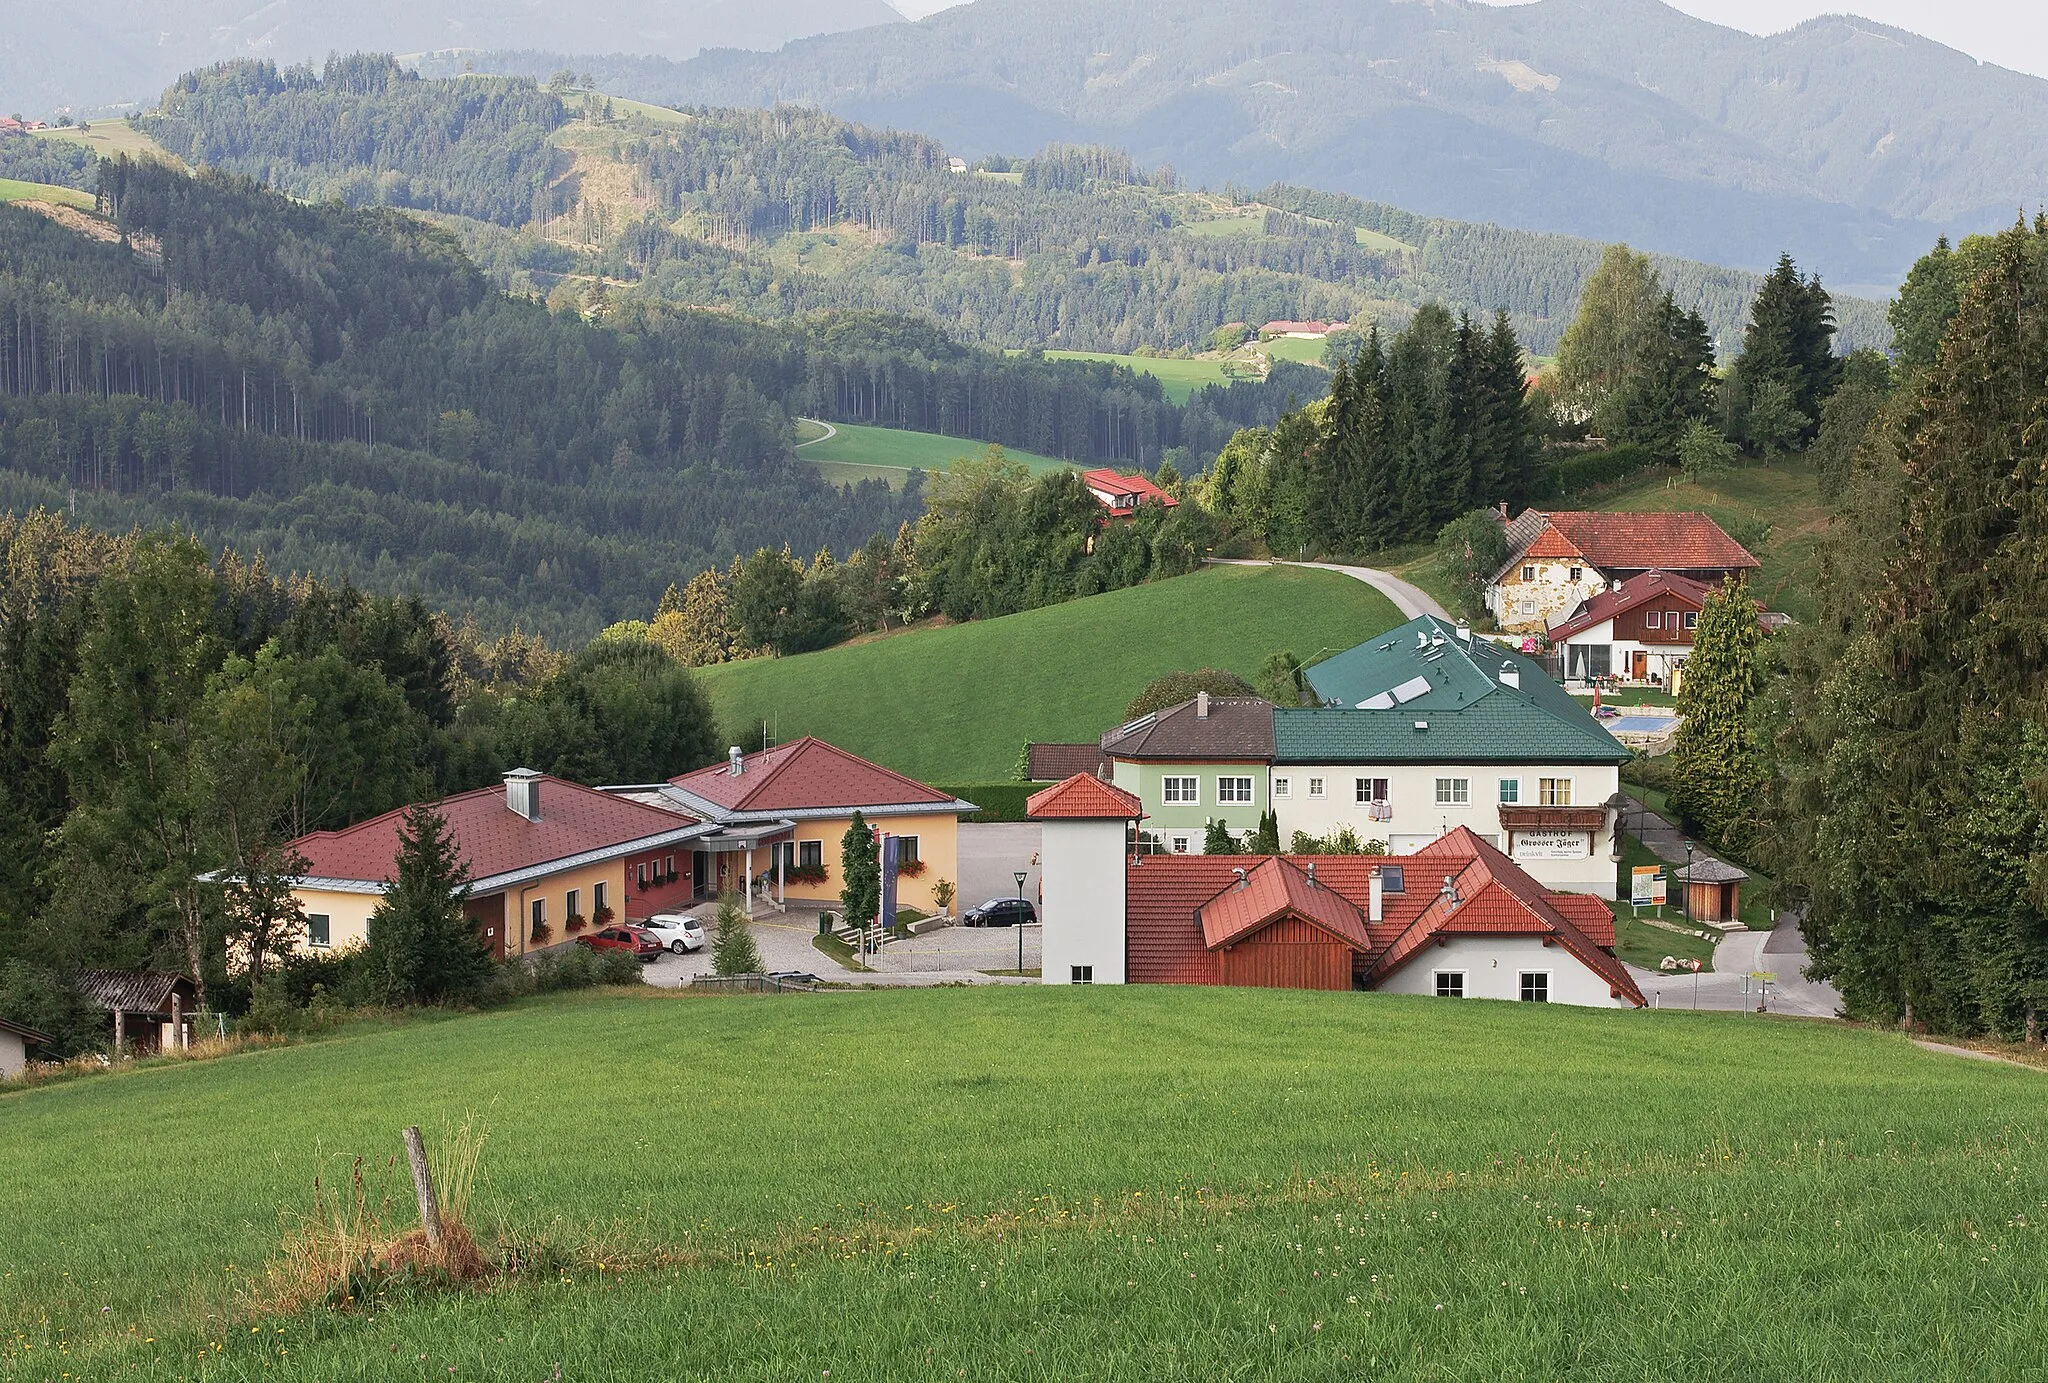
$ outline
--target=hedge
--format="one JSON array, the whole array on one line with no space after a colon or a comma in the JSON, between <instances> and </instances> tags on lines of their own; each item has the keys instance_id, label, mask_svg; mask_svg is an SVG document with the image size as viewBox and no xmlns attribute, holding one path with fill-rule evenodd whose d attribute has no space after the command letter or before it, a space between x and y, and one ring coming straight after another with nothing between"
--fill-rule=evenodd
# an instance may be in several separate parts
<instances>
[{"instance_id":1,"label":"hedge","mask_svg":"<svg viewBox=\"0 0 2048 1383\"><path fill-rule=\"evenodd\" d=\"M1626 445L1605 450L1575 455L1552 463L1539 479L1540 500L1551 501L1569 498L1603 486L1614 484L1643 470L1662 464L1659 457L1645 447Z\"/></svg>"},{"instance_id":2,"label":"hedge","mask_svg":"<svg viewBox=\"0 0 2048 1383\"><path fill-rule=\"evenodd\" d=\"M1004 781L956 784L934 784L935 789L976 804L980 810L964 815L961 819L968 822L1022 822L1026 820L1025 805L1029 797L1047 785L1021 781Z\"/></svg>"}]
</instances>

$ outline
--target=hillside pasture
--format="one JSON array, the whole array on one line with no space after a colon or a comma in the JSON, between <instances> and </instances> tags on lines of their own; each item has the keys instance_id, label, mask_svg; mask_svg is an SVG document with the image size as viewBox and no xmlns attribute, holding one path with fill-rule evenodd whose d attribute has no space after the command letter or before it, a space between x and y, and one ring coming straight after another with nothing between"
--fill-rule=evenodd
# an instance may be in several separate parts
<instances>
[{"instance_id":1,"label":"hillside pasture","mask_svg":"<svg viewBox=\"0 0 2048 1383\"><path fill-rule=\"evenodd\" d=\"M0 1373L19 1378L280 1379L894 1379L898 1378L1952 1380L2037 1377L2047 1301L2048 1109L2039 1071L1924 1052L1899 1035L1731 1016L1260 990L1016 987L758 998L589 993L1 1096ZM474 1116L488 1131L469 1223L495 1252L516 1243L523 1269L469 1293L362 1278L348 1306L276 1310L279 1243L314 1203L314 1179L347 1193L354 1164L396 1230L413 1222L397 1132Z\"/></svg>"},{"instance_id":2,"label":"hillside pasture","mask_svg":"<svg viewBox=\"0 0 2048 1383\"><path fill-rule=\"evenodd\" d=\"M1184 403L1197 390L1210 384L1227 385L1233 377L1225 370L1225 362L1218 358L1167 358L1096 352L1064 351L1045 351L1045 358L1094 361L1118 365L1158 379L1168 399L1177 404Z\"/></svg>"},{"instance_id":3,"label":"hillside pasture","mask_svg":"<svg viewBox=\"0 0 2048 1383\"><path fill-rule=\"evenodd\" d=\"M37 201L91 211L96 204L93 194L74 188L5 178L0 178L0 203L10 203L22 201Z\"/></svg>"},{"instance_id":4,"label":"hillside pasture","mask_svg":"<svg viewBox=\"0 0 2048 1383\"><path fill-rule=\"evenodd\" d=\"M1268 654L1287 649L1306 661L1319 650L1348 648L1401 622L1392 605L1366 584L1332 573L1289 568L1211 567L1190 575L995 619L950 626L918 628L794 657L748 660L699 670L721 726L742 734L766 721L778 742L810 733L925 781L954 782L1010 778L1024 741L1090 741L1122 721L1125 707L1151 679L1172 670L1217 666L1251 677Z\"/></svg>"},{"instance_id":5,"label":"hillside pasture","mask_svg":"<svg viewBox=\"0 0 2048 1383\"><path fill-rule=\"evenodd\" d=\"M912 468L931 472L947 470L958 460L982 458L990 444L929 433L840 423L831 425L837 432L828 436L823 425L805 419L799 426L796 456L816 466L825 478L838 484L874 477L900 488ZM1071 463L1019 449L1003 448L1005 458L1020 463L1035 473L1068 468Z\"/></svg>"},{"instance_id":6,"label":"hillside pasture","mask_svg":"<svg viewBox=\"0 0 2048 1383\"><path fill-rule=\"evenodd\" d=\"M120 120L89 121L89 128L82 130L76 126L35 131L33 137L81 143L102 158L117 158L124 155L133 159L149 159L181 167L185 166L182 160L172 155L147 134Z\"/></svg>"}]
</instances>

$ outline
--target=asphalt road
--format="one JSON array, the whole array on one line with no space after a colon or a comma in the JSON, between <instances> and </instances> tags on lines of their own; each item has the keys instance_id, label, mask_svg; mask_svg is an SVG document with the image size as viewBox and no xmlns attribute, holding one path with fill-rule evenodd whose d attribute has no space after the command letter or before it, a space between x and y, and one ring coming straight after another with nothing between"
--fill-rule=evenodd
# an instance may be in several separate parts
<instances>
[{"instance_id":1,"label":"asphalt road","mask_svg":"<svg viewBox=\"0 0 2048 1383\"><path fill-rule=\"evenodd\" d=\"M1368 584L1386 596L1406 620L1428 615L1448 620L1455 618L1430 596L1412 583L1384 570L1330 563L1267 561L1248 559L1213 559L1207 559L1211 564L1252 566L1273 565L1294 566L1336 572Z\"/></svg>"},{"instance_id":2,"label":"asphalt road","mask_svg":"<svg viewBox=\"0 0 2048 1383\"><path fill-rule=\"evenodd\" d=\"M997 898L1017 896L1016 871L1022 870L1026 875L1023 888L1024 896L1036 903L1039 898L1039 871L1037 861L1042 839L1041 827L1034 823L961 823L958 832L958 892L954 912Z\"/></svg>"}]
</instances>

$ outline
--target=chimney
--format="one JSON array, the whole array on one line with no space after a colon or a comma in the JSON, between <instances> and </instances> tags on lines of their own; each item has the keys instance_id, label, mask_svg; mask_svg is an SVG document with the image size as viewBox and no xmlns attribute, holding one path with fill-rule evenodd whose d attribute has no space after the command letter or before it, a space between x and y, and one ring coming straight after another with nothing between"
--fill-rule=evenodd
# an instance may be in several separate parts
<instances>
[{"instance_id":1,"label":"chimney","mask_svg":"<svg viewBox=\"0 0 2048 1383\"><path fill-rule=\"evenodd\" d=\"M1196 699L1196 715L1198 719L1208 719L1210 711L1210 700L1209 693L1205 690L1198 692Z\"/></svg>"},{"instance_id":2,"label":"chimney","mask_svg":"<svg viewBox=\"0 0 2048 1383\"><path fill-rule=\"evenodd\" d=\"M729 771L731 776L742 776L744 757L741 749L737 746L730 746L729 751Z\"/></svg>"},{"instance_id":3,"label":"chimney","mask_svg":"<svg viewBox=\"0 0 2048 1383\"><path fill-rule=\"evenodd\" d=\"M1380 866L1374 865L1370 873L1368 921L1375 923L1384 922L1384 897L1382 871Z\"/></svg>"},{"instance_id":4,"label":"chimney","mask_svg":"<svg viewBox=\"0 0 2048 1383\"><path fill-rule=\"evenodd\" d=\"M504 773L507 808L530 822L537 822L541 819L539 792L541 774L531 769L521 768Z\"/></svg>"},{"instance_id":5,"label":"chimney","mask_svg":"<svg viewBox=\"0 0 2048 1383\"><path fill-rule=\"evenodd\" d=\"M1461 619L1456 626L1456 634L1460 640L1469 644L1471 640L1471 631L1467 622Z\"/></svg>"},{"instance_id":6,"label":"chimney","mask_svg":"<svg viewBox=\"0 0 2048 1383\"><path fill-rule=\"evenodd\" d=\"M1513 663L1503 663L1499 675L1500 682L1506 687L1519 689L1521 682L1520 670Z\"/></svg>"}]
</instances>

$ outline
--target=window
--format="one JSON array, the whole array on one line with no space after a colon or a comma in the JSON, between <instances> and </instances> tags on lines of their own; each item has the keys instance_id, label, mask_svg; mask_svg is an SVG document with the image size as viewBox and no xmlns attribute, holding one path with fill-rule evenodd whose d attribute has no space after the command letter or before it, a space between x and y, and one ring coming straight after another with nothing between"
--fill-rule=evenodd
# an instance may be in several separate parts
<instances>
[{"instance_id":1,"label":"window","mask_svg":"<svg viewBox=\"0 0 2048 1383\"><path fill-rule=\"evenodd\" d=\"M607 902L608 882L600 881L593 885L593 913L603 913L607 908Z\"/></svg>"},{"instance_id":2,"label":"window","mask_svg":"<svg viewBox=\"0 0 2048 1383\"><path fill-rule=\"evenodd\" d=\"M547 928L545 898L539 898L532 901L530 905L530 940L540 940Z\"/></svg>"},{"instance_id":3,"label":"window","mask_svg":"<svg viewBox=\"0 0 2048 1383\"><path fill-rule=\"evenodd\" d=\"M1536 578L1536 567L1533 565L1525 565L1522 567L1521 578L1523 582L1533 582Z\"/></svg>"},{"instance_id":4,"label":"window","mask_svg":"<svg viewBox=\"0 0 2048 1383\"><path fill-rule=\"evenodd\" d=\"M1574 565L1569 568L1569 580L1573 583L1579 583L1583 578L1584 570L1582 566Z\"/></svg>"},{"instance_id":5,"label":"window","mask_svg":"<svg viewBox=\"0 0 2048 1383\"><path fill-rule=\"evenodd\" d=\"M1189 850L1190 840L1186 834L1175 834L1171 839L1171 845L1172 853L1179 854L1187 854Z\"/></svg>"},{"instance_id":6,"label":"window","mask_svg":"<svg viewBox=\"0 0 2048 1383\"><path fill-rule=\"evenodd\" d=\"M898 863L913 863L919 860L920 837L914 835L898 836Z\"/></svg>"},{"instance_id":7,"label":"window","mask_svg":"<svg viewBox=\"0 0 2048 1383\"><path fill-rule=\"evenodd\" d=\"M669 854L664 861L664 871L667 882L673 883L679 877L674 856Z\"/></svg>"},{"instance_id":8,"label":"window","mask_svg":"<svg viewBox=\"0 0 2048 1383\"><path fill-rule=\"evenodd\" d=\"M1309 777L1308 782L1308 798L1319 800L1325 798L1325 780L1320 777Z\"/></svg>"},{"instance_id":9,"label":"window","mask_svg":"<svg viewBox=\"0 0 2048 1383\"><path fill-rule=\"evenodd\" d=\"M774 867L779 868L785 875L796 868L796 847L794 842L785 841L773 847L771 857L774 862Z\"/></svg>"},{"instance_id":10,"label":"window","mask_svg":"<svg viewBox=\"0 0 2048 1383\"><path fill-rule=\"evenodd\" d=\"M822 849L823 842L819 840L802 840L797 842L798 861L798 868L813 869L823 868Z\"/></svg>"},{"instance_id":11,"label":"window","mask_svg":"<svg viewBox=\"0 0 2048 1383\"><path fill-rule=\"evenodd\" d=\"M1470 787L1469 778L1436 778L1435 783L1435 797L1437 805L1470 805Z\"/></svg>"},{"instance_id":12,"label":"window","mask_svg":"<svg viewBox=\"0 0 2048 1383\"><path fill-rule=\"evenodd\" d=\"M1699 620L1699 612L1689 611L1683 614L1683 627L1688 632L1696 631Z\"/></svg>"},{"instance_id":13,"label":"window","mask_svg":"<svg viewBox=\"0 0 2048 1383\"><path fill-rule=\"evenodd\" d=\"M1389 800L1388 780L1381 778L1360 778L1355 779L1355 802L1359 805L1367 805L1378 802L1385 802Z\"/></svg>"},{"instance_id":14,"label":"window","mask_svg":"<svg viewBox=\"0 0 2048 1383\"><path fill-rule=\"evenodd\" d=\"M1381 865L1382 890L1383 894L1405 893L1405 867L1400 865Z\"/></svg>"},{"instance_id":15,"label":"window","mask_svg":"<svg viewBox=\"0 0 2048 1383\"><path fill-rule=\"evenodd\" d=\"M637 887L644 892L648 887L648 864L643 861L637 864Z\"/></svg>"},{"instance_id":16,"label":"window","mask_svg":"<svg viewBox=\"0 0 2048 1383\"><path fill-rule=\"evenodd\" d=\"M572 918L580 916L580 890L571 889L566 892L565 901L565 917Z\"/></svg>"},{"instance_id":17,"label":"window","mask_svg":"<svg viewBox=\"0 0 2048 1383\"><path fill-rule=\"evenodd\" d=\"M1539 805L1547 807L1568 807L1573 805L1573 780L1569 778L1539 778Z\"/></svg>"},{"instance_id":18,"label":"window","mask_svg":"<svg viewBox=\"0 0 2048 1383\"><path fill-rule=\"evenodd\" d=\"M330 916L325 914L308 914L306 918L307 930L307 939L310 946L323 948L331 946L331 937Z\"/></svg>"},{"instance_id":19,"label":"window","mask_svg":"<svg viewBox=\"0 0 2048 1383\"><path fill-rule=\"evenodd\" d=\"M1660 629L1662 625L1662 612L1653 610L1645 614L1644 621L1646 629Z\"/></svg>"},{"instance_id":20,"label":"window","mask_svg":"<svg viewBox=\"0 0 2048 1383\"><path fill-rule=\"evenodd\" d=\"M1291 780L1286 777L1276 777L1273 781L1272 794L1277 799L1286 799L1291 797Z\"/></svg>"},{"instance_id":21,"label":"window","mask_svg":"<svg viewBox=\"0 0 2048 1383\"><path fill-rule=\"evenodd\" d=\"M1166 804L1199 805L1198 778L1191 776L1168 776L1163 779L1163 799Z\"/></svg>"},{"instance_id":22,"label":"window","mask_svg":"<svg viewBox=\"0 0 2048 1383\"><path fill-rule=\"evenodd\" d=\"M1514 805L1519 804L1519 778L1503 778L1498 781L1498 802L1507 805Z\"/></svg>"},{"instance_id":23,"label":"window","mask_svg":"<svg viewBox=\"0 0 2048 1383\"><path fill-rule=\"evenodd\" d=\"M1092 984L1092 965L1075 965L1070 967L1072 984Z\"/></svg>"},{"instance_id":24,"label":"window","mask_svg":"<svg viewBox=\"0 0 2048 1383\"><path fill-rule=\"evenodd\" d=\"M1521 972L1520 977L1520 1000L1527 1002L1549 1002L1548 985L1549 976L1547 972Z\"/></svg>"},{"instance_id":25,"label":"window","mask_svg":"<svg viewBox=\"0 0 2048 1383\"><path fill-rule=\"evenodd\" d=\"M1612 649L1610 644L1590 644L1568 643L1566 647L1567 655L1567 679L1578 680L1609 675L1612 665Z\"/></svg>"},{"instance_id":26,"label":"window","mask_svg":"<svg viewBox=\"0 0 2048 1383\"><path fill-rule=\"evenodd\" d=\"M1464 998L1465 972L1439 971L1434 974L1436 997Z\"/></svg>"},{"instance_id":27,"label":"window","mask_svg":"<svg viewBox=\"0 0 2048 1383\"><path fill-rule=\"evenodd\" d=\"M1253 778L1246 776L1240 777L1233 776L1218 778L1218 804L1250 804L1253 800Z\"/></svg>"}]
</instances>

